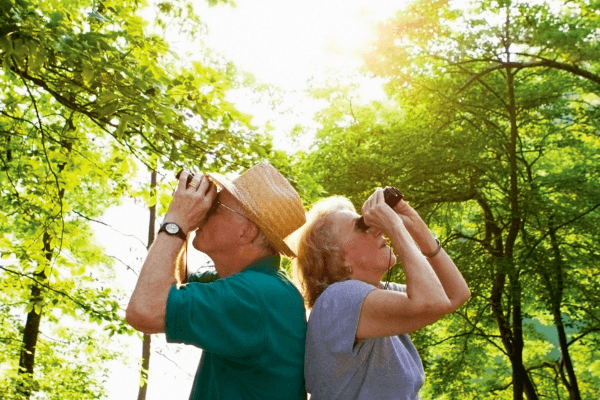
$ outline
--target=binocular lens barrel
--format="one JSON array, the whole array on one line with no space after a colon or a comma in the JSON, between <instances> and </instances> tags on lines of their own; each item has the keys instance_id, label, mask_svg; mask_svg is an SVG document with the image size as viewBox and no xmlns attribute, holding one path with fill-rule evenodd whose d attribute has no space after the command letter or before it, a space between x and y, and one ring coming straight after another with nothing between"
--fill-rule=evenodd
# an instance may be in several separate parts
<instances>
[{"instance_id":1,"label":"binocular lens barrel","mask_svg":"<svg viewBox=\"0 0 600 400\"><path fill-rule=\"evenodd\" d=\"M386 204L392 208L394 208L400 200L402 200L404 197L403 193L398 189L394 187L388 186L384 190L384 199ZM357 222L357 227L362 230L365 231L370 227L365 224L363 216L361 216Z\"/></svg>"}]
</instances>

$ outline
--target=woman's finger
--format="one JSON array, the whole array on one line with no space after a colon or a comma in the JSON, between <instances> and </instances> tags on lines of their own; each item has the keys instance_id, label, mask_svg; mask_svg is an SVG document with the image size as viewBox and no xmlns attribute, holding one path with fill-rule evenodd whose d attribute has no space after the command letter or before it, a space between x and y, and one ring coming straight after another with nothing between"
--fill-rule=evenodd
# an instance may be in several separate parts
<instances>
[{"instance_id":1,"label":"woman's finger","mask_svg":"<svg viewBox=\"0 0 600 400\"><path fill-rule=\"evenodd\" d=\"M361 214L363 214L372 207L379 202L378 197L384 195L381 193L383 193L381 188L377 188L375 192L371 194L367 200L366 200L361 209Z\"/></svg>"}]
</instances>

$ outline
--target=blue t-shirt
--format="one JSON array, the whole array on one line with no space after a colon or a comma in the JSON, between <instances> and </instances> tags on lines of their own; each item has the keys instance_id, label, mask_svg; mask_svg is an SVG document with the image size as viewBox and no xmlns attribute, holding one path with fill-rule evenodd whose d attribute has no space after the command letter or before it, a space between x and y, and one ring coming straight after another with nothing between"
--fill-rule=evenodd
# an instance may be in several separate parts
<instances>
[{"instance_id":1,"label":"blue t-shirt","mask_svg":"<svg viewBox=\"0 0 600 400\"><path fill-rule=\"evenodd\" d=\"M416 399L424 380L424 370L418 353L407 334L387 337L364 339L355 344L355 339L362 305L365 298L376 287L357 280L349 280L332 284L317 299L309 317L306 345L305 364L306 387L311 396L311 400L358 399L370 400L375 399ZM405 291L405 286L391 283L389 290Z\"/></svg>"},{"instance_id":2,"label":"blue t-shirt","mask_svg":"<svg viewBox=\"0 0 600 400\"><path fill-rule=\"evenodd\" d=\"M167 302L166 327L167 341L189 344L202 348L203 352L189 399L288 399L299 400L305 398L303 369L306 326L305 311L302 297L296 288L278 269L280 261L279 255L258 261L239 273L225 278L214 280L206 279L171 288Z\"/></svg>"}]
</instances>

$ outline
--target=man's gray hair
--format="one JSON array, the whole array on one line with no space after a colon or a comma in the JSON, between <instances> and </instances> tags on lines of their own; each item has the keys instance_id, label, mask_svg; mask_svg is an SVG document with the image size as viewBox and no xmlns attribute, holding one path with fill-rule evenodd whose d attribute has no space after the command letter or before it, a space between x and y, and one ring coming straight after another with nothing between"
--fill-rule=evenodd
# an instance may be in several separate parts
<instances>
[{"instance_id":1,"label":"man's gray hair","mask_svg":"<svg viewBox=\"0 0 600 400\"><path fill-rule=\"evenodd\" d=\"M237 201L232 208L233 208L242 216L246 218L251 221L257 225L258 232L257 236L253 239L252 243L259 247L260 247L266 250L267 254L281 254L268 238L261 228L258 226L239 203Z\"/></svg>"}]
</instances>

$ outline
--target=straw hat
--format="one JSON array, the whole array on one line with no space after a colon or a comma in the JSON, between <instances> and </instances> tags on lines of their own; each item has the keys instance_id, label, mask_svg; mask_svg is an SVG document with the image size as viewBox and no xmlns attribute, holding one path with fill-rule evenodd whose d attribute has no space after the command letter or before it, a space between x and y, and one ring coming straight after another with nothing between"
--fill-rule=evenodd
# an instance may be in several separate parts
<instances>
[{"instance_id":1,"label":"straw hat","mask_svg":"<svg viewBox=\"0 0 600 400\"><path fill-rule=\"evenodd\" d=\"M306 222L305 212L298 194L286 179L274 167L262 162L249 169L235 180L230 181L222 175L217 173L207 173L210 179L217 185L229 191L241 204L251 218L260 228L275 247L285 255L289 257L296 256L284 240Z\"/></svg>"}]
</instances>

